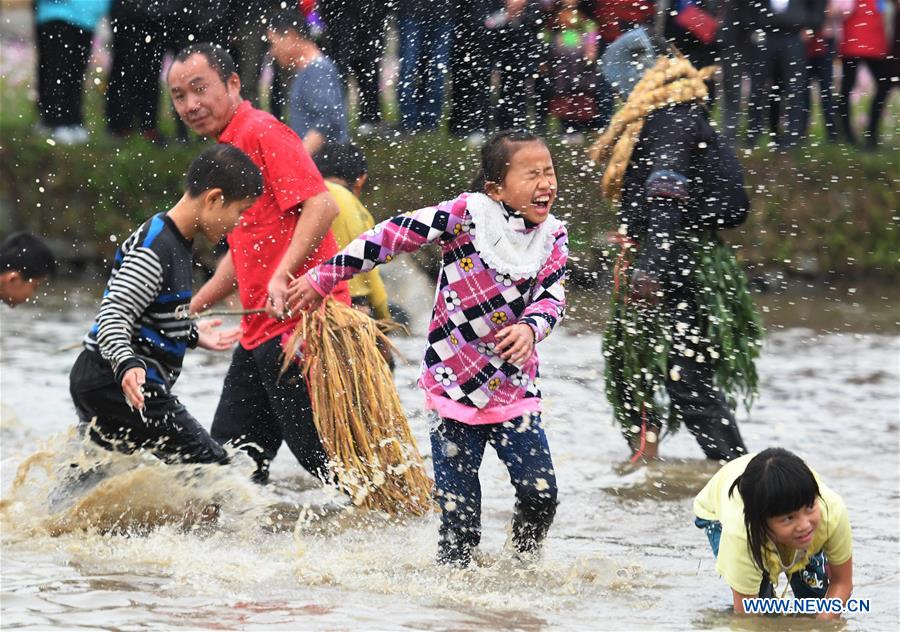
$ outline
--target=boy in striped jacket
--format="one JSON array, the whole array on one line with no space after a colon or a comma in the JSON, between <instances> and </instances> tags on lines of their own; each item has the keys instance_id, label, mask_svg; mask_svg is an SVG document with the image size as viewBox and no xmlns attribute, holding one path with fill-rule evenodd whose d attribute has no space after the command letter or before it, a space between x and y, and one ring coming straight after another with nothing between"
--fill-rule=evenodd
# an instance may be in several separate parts
<instances>
[{"instance_id":1,"label":"boy in striped jacket","mask_svg":"<svg viewBox=\"0 0 900 632\"><path fill-rule=\"evenodd\" d=\"M226 453L171 392L187 349L198 347L220 351L231 349L241 332L218 330L221 320L192 321L189 307L192 294L193 240L199 233L215 244L237 224L241 213L254 203L262 190L261 172L244 152L229 144L219 144L205 150L191 164L186 175L186 192L170 211L154 215L125 240L117 251L96 321L84 340L84 349L76 361L70 375L70 390L82 427L92 440L106 449L130 453L138 449L147 449L166 462L227 462Z\"/></svg>"}]
</instances>

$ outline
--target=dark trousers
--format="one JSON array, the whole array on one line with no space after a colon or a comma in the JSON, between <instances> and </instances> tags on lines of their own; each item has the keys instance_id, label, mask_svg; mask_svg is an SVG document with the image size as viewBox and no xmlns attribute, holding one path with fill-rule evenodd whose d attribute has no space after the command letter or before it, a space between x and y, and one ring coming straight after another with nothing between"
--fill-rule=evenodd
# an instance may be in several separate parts
<instances>
[{"instance_id":1,"label":"dark trousers","mask_svg":"<svg viewBox=\"0 0 900 632\"><path fill-rule=\"evenodd\" d=\"M667 376L665 387L670 400L669 413L688 429L695 438L708 459L728 461L748 453L739 431L734 414L723 393L715 384L715 360L709 357L696 314L698 309L695 305L691 290L685 286L666 295L666 304L670 314L670 322L688 325L682 329L676 328L671 332L672 338L667 365ZM650 409L644 414L633 405L634 412L631 420L632 426L643 427L658 434L662 427L662 421ZM705 355L703 363L698 361L698 355ZM699 339L699 344L692 341L696 335Z\"/></svg>"},{"instance_id":2,"label":"dark trousers","mask_svg":"<svg viewBox=\"0 0 900 632\"><path fill-rule=\"evenodd\" d=\"M485 28L467 24L458 24L455 29L451 60L452 89L450 99L449 131L458 136L465 136L477 132L486 133L489 124L491 63L484 43L489 34Z\"/></svg>"},{"instance_id":3,"label":"dark trousers","mask_svg":"<svg viewBox=\"0 0 900 632\"><path fill-rule=\"evenodd\" d=\"M115 19L111 21L112 33L112 66L110 71L106 105L107 126L111 133L121 135L134 131L144 132L156 129L160 94L159 84L163 55L165 51L164 31L161 23Z\"/></svg>"},{"instance_id":4,"label":"dark trousers","mask_svg":"<svg viewBox=\"0 0 900 632\"><path fill-rule=\"evenodd\" d=\"M807 87L804 93L804 106L802 112L802 128L805 136L809 128L812 103L812 80L818 81L818 88L826 136L829 142L833 142L837 139L836 102L833 93L833 66L835 55L835 43L833 39L826 41L827 49L822 55L808 59L807 71Z\"/></svg>"},{"instance_id":5,"label":"dark trousers","mask_svg":"<svg viewBox=\"0 0 900 632\"><path fill-rule=\"evenodd\" d=\"M86 67L89 59L94 33L62 21L56 20L37 25L38 89L38 108L42 124L49 127L81 125L83 121L81 109Z\"/></svg>"},{"instance_id":6,"label":"dark trousers","mask_svg":"<svg viewBox=\"0 0 900 632\"><path fill-rule=\"evenodd\" d=\"M400 42L400 56L399 85L397 91L401 127L406 131L429 130L436 129L443 109L445 74L450 55L453 35L452 25L446 22L435 20L428 21L404 18L399 19Z\"/></svg>"},{"instance_id":7,"label":"dark trousers","mask_svg":"<svg viewBox=\"0 0 900 632\"><path fill-rule=\"evenodd\" d=\"M178 399L162 385L148 381L143 388L146 395L143 416L129 406L108 362L95 352L84 349L77 359L70 373L70 392L78 414L82 431L87 432L93 442L108 450L130 453L138 449L147 449L165 462L228 463L228 457L225 451L188 412Z\"/></svg>"},{"instance_id":8,"label":"dark trousers","mask_svg":"<svg viewBox=\"0 0 900 632\"><path fill-rule=\"evenodd\" d=\"M851 58L842 58L842 76L838 106L841 131L844 137L849 141L855 143L857 139L852 124L850 96L857 79L859 66L863 63L867 65L876 83L876 93L871 102L868 122L865 134L867 145L874 147L877 143L881 118L892 86L891 74L888 61L881 59Z\"/></svg>"},{"instance_id":9,"label":"dark trousers","mask_svg":"<svg viewBox=\"0 0 900 632\"><path fill-rule=\"evenodd\" d=\"M752 44L744 33L736 30L732 27L724 30L722 37L721 50L722 86L722 134L729 142L732 147L736 146L737 135L742 123L742 89L745 76L749 75L752 49Z\"/></svg>"},{"instance_id":10,"label":"dark trousers","mask_svg":"<svg viewBox=\"0 0 900 632\"><path fill-rule=\"evenodd\" d=\"M276 338L248 351L240 346L236 349L224 383L222 395L215 414L211 430L212 437L217 441L234 445L246 451L256 462L257 468L253 476L255 481L263 483L268 480L270 464L284 440L300 464L308 471L323 480L327 480L327 458L315 428L311 404L305 381L298 366L293 363L283 375L279 375L282 359L281 341Z\"/></svg>"},{"instance_id":11,"label":"dark trousers","mask_svg":"<svg viewBox=\"0 0 900 632\"><path fill-rule=\"evenodd\" d=\"M528 122L529 100L534 104L537 118L540 118L541 111L547 111L547 106L540 101L545 92L539 84L535 87L535 76L539 60L537 54L520 46L503 47L501 39L494 53L495 67L500 75L498 98L494 112L494 124L497 130L516 128L527 128Z\"/></svg>"},{"instance_id":12,"label":"dark trousers","mask_svg":"<svg viewBox=\"0 0 900 632\"><path fill-rule=\"evenodd\" d=\"M448 419L438 419L431 432L431 438L437 500L441 508L440 538L438 560L443 563L466 565L471 561L471 550L479 545L481 534L481 488L478 474L486 444L490 442L507 469L516 495L516 501L512 529L512 541L518 552L530 552L538 549L554 519L557 505L557 483L548 445L539 414L533 413L501 424L467 425Z\"/></svg>"},{"instance_id":13,"label":"dark trousers","mask_svg":"<svg viewBox=\"0 0 900 632\"><path fill-rule=\"evenodd\" d=\"M358 98L358 124L377 124L382 120L379 93L382 60L386 40L388 3L382 2L359 3L359 7L350 7L341 0L330 0L318 2L319 11L325 23L325 49L329 57L334 60L340 71L344 82L345 94L349 93L349 82L352 76L356 83Z\"/></svg>"},{"instance_id":14,"label":"dark trousers","mask_svg":"<svg viewBox=\"0 0 900 632\"><path fill-rule=\"evenodd\" d=\"M784 147L790 147L799 143L803 136L803 121L804 93L806 86L806 60L805 45L798 33L773 33L759 39L754 44L749 72L751 81L747 134L747 144L753 146L764 132L764 127L769 117L770 100L777 96L778 109L784 114L786 122L784 130L774 129L777 144Z\"/></svg>"}]
</instances>

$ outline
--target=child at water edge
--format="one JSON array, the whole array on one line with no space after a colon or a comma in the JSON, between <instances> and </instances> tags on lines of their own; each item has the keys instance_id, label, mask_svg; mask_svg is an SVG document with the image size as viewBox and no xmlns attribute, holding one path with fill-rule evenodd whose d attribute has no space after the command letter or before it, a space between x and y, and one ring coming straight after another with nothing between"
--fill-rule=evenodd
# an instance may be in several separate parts
<instances>
[{"instance_id":1,"label":"child at water edge","mask_svg":"<svg viewBox=\"0 0 900 632\"><path fill-rule=\"evenodd\" d=\"M215 244L237 224L241 213L254 203L263 189L260 171L244 152L231 145L219 144L205 150L191 163L186 176L186 192L170 211L154 215L125 240L117 252L95 324L84 339L84 348L70 372L70 391L83 429L95 443L107 449L128 452L144 447L166 462L227 462L227 454L171 392L181 370L185 350L196 347L219 351L229 350L240 336L240 330L218 330L221 320L192 321L189 309L192 294L193 238L200 233Z\"/></svg>"},{"instance_id":2,"label":"child at water edge","mask_svg":"<svg viewBox=\"0 0 900 632\"><path fill-rule=\"evenodd\" d=\"M304 310L316 307L338 282L392 260L398 252L411 252L431 242L441 245L442 266L419 384L426 394L426 405L435 412L431 436L437 499L441 509L438 563L467 566L481 537L481 492L478 473L486 443L490 443L506 466L517 497L510 540L518 554L537 553L556 513L558 485L540 415L541 399L537 386L538 358L534 348L562 318L565 305L564 287L568 247L566 227L549 213L558 191L552 159L544 140L524 131L499 132L482 149L480 171L469 191L452 200L389 219L363 234L337 255L293 282L288 292L289 304Z\"/></svg>"},{"instance_id":3,"label":"child at water edge","mask_svg":"<svg viewBox=\"0 0 900 632\"><path fill-rule=\"evenodd\" d=\"M706 530L716 561L716 569L731 587L735 613L745 613L743 598L774 597L780 574L784 572L796 598L840 599L844 606L852 591L852 536L846 507L841 497L824 485L816 474L796 455L782 448L770 448L758 454L739 457L722 467L694 499L695 525ZM821 613L820 618L839 618L839 613Z\"/></svg>"},{"instance_id":4,"label":"child at water edge","mask_svg":"<svg viewBox=\"0 0 900 632\"><path fill-rule=\"evenodd\" d=\"M50 248L38 237L30 233L20 232L10 235L0 246L0 299L11 308L31 300L44 282L56 269L56 263Z\"/></svg>"}]
</instances>

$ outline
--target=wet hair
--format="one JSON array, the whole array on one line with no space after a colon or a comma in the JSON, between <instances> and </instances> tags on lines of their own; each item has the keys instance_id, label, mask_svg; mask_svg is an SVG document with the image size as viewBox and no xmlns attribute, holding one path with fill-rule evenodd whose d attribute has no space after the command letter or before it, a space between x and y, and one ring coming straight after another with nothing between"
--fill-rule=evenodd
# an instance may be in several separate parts
<instances>
[{"instance_id":1,"label":"wet hair","mask_svg":"<svg viewBox=\"0 0 900 632\"><path fill-rule=\"evenodd\" d=\"M512 157L519 148L520 144L530 142L540 142L546 146L544 139L526 130L505 130L497 133L488 140L481 149L481 165L470 185L471 192L483 192L487 182L502 183L506 176Z\"/></svg>"},{"instance_id":2,"label":"wet hair","mask_svg":"<svg viewBox=\"0 0 900 632\"><path fill-rule=\"evenodd\" d=\"M12 271L20 273L23 278L30 279L44 278L55 272L57 265L52 252L45 242L40 238L30 233L24 232L17 232L9 236L0 246L0 273Z\"/></svg>"},{"instance_id":3,"label":"wet hair","mask_svg":"<svg viewBox=\"0 0 900 632\"><path fill-rule=\"evenodd\" d=\"M267 25L267 29L283 35L289 33L293 33L303 39L312 39L310 27L308 22L304 15L298 10L294 9L285 9L277 13L270 18Z\"/></svg>"},{"instance_id":4,"label":"wet hair","mask_svg":"<svg viewBox=\"0 0 900 632\"><path fill-rule=\"evenodd\" d=\"M260 170L244 152L231 144L220 143L206 149L191 162L186 174L186 191L190 197L196 198L209 190L217 188L222 190L224 198L228 202L258 197L263 191L263 182Z\"/></svg>"},{"instance_id":5,"label":"wet hair","mask_svg":"<svg viewBox=\"0 0 900 632\"><path fill-rule=\"evenodd\" d=\"M193 55L198 54L203 56L207 61L209 65L219 76L223 83L227 83L230 77L237 72L235 63L233 59L226 49L219 45L207 42L192 44L180 50L174 57L174 62L184 62Z\"/></svg>"},{"instance_id":6,"label":"wet hair","mask_svg":"<svg viewBox=\"0 0 900 632\"><path fill-rule=\"evenodd\" d=\"M360 177L367 174L368 168L366 159L361 149L353 143L328 143L315 153L312 157L323 178L334 177L340 178L352 185Z\"/></svg>"},{"instance_id":7,"label":"wet hair","mask_svg":"<svg viewBox=\"0 0 900 632\"><path fill-rule=\"evenodd\" d=\"M813 503L819 495L819 487L812 472L802 459L784 448L768 448L751 459L743 473L736 479L729 490L729 498L737 488L744 505L744 518L749 552L756 566L765 573L764 552L768 535L767 519L794 512Z\"/></svg>"}]
</instances>

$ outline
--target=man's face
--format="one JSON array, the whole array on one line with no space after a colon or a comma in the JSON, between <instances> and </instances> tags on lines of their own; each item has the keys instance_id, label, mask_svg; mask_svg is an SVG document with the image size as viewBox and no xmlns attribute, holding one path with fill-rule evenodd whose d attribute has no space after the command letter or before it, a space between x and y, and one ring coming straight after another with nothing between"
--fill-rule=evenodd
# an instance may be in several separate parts
<instances>
[{"instance_id":1,"label":"man's face","mask_svg":"<svg viewBox=\"0 0 900 632\"><path fill-rule=\"evenodd\" d=\"M270 29L267 33L267 37L269 44L271 54L278 65L283 68L290 69L294 65L291 52L291 40L289 35L275 31Z\"/></svg>"},{"instance_id":2,"label":"man's face","mask_svg":"<svg viewBox=\"0 0 900 632\"><path fill-rule=\"evenodd\" d=\"M202 136L218 136L231 120L240 102L240 81L235 73L224 83L202 54L193 54L183 62L175 62L170 69L167 80L174 106L180 118L191 130Z\"/></svg>"}]
</instances>

